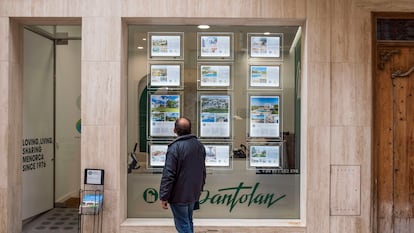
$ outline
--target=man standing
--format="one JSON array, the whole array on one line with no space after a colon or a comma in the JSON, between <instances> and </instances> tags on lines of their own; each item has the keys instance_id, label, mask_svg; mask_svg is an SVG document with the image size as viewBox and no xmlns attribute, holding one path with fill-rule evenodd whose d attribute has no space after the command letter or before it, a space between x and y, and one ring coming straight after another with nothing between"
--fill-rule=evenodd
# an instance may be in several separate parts
<instances>
[{"instance_id":1,"label":"man standing","mask_svg":"<svg viewBox=\"0 0 414 233\"><path fill-rule=\"evenodd\" d=\"M198 141L197 137L191 134L191 123L189 119L183 117L176 120L175 124L174 133L178 136L168 147L165 164L161 180L160 189L160 201L163 209L168 209L168 204L170 205L174 218L175 227L179 233L193 233L193 220L192 218L194 206L198 201L205 182L206 175L205 160L206 154L204 146Z\"/></svg>"}]
</instances>

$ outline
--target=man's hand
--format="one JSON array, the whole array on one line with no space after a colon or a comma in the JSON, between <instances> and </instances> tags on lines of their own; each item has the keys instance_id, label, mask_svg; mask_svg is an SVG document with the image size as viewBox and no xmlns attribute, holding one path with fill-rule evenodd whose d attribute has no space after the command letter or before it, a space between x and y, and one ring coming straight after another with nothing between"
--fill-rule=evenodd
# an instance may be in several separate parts
<instances>
[{"instance_id":1,"label":"man's hand","mask_svg":"<svg viewBox=\"0 0 414 233\"><path fill-rule=\"evenodd\" d=\"M162 208L164 209L168 209L168 201L161 200L160 203Z\"/></svg>"}]
</instances>

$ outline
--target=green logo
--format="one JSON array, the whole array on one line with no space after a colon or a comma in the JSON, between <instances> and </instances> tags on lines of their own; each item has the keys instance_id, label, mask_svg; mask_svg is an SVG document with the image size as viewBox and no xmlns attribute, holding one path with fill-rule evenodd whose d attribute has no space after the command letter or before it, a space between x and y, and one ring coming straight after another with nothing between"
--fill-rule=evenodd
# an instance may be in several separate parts
<instances>
[{"instance_id":1,"label":"green logo","mask_svg":"<svg viewBox=\"0 0 414 233\"><path fill-rule=\"evenodd\" d=\"M252 186L246 185L241 181L237 186L222 188L217 190L213 192L209 190L204 190L201 195L200 200L200 204L208 204L218 206L224 206L228 207L230 213L239 205L244 205L248 207L253 206L262 206L266 208L269 208L273 206L277 203L286 198L286 194L264 193L260 192L260 183L258 182ZM143 192L143 197L146 203L155 203L158 199L158 192L153 188L148 188Z\"/></svg>"},{"instance_id":2,"label":"green logo","mask_svg":"<svg viewBox=\"0 0 414 233\"><path fill-rule=\"evenodd\" d=\"M207 203L214 205L220 205L229 207L229 212L232 212L238 204L243 204L249 207L253 205L264 206L267 208L269 208L286 197L286 194L276 196L274 193L263 193L257 192L260 184L258 181L254 186L246 186L242 181L238 186L230 187L226 188L218 189L216 193L212 193L208 190L204 190L200 199L200 204Z\"/></svg>"},{"instance_id":3,"label":"green logo","mask_svg":"<svg viewBox=\"0 0 414 233\"><path fill-rule=\"evenodd\" d=\"M158 194L157 190L156 190L153 188L148 188L144 191L143 196L143 197L146 203L155 203L158 199Z\"/></svg>"}]
</instances>

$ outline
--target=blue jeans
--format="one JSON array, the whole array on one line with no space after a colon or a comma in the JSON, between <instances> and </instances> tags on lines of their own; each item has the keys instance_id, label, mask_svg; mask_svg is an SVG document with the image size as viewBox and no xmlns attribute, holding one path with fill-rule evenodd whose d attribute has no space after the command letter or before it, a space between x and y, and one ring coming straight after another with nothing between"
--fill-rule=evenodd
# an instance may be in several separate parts
<instances>
[{"instance_id":1,"label":"blue jeans","mask_svg":"<svg viewBox=\"0 0 414 233\"><path fill-rule=\"evenodd\" d=\"M192 233L194 232L193 227L193 217L192 219L193 213L194 203L186 204L174 204L170 203L170 207L173 213L175 226L178 232L179 233Z\"/></svg>"}]
</instances>

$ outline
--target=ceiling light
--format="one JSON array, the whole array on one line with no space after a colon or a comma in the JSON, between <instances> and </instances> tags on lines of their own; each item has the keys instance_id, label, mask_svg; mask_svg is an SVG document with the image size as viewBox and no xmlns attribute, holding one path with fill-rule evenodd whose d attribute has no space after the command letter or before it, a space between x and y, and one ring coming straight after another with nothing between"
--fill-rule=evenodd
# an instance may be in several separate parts
<instances>
[{"instance_id":1,"label":"ceiling light","mask_svg":"<svg viewBox=\"0 0 414 233\"><path fill-rule=\"evenodd\" d=\"M270 35L270 32L264 32L264 35Z\"/></svg>"},{"instance_id":2,"label":"ceiling light","mask_svg":"<svg viewBox=\"0 0 414 233\"><path fill-rule=\"evenodd\" d=\"M143 42L144 41L148 40L146 38L142 38Z\"/></svg>"},{"instance_id":3,"label":"ceiling light","mask_svg":"<svg viewBox=\"0 0 414 233\"><path fill-rule=\"evenodd\" d=\"M141 50L145 48L141 46L139 46L138 45L137 49Z\"/></svg>"},{"instance_id":4,"label":"ceiling light","mask_svg":"<svg viewBox=\"0 0 414 233\"><path fill-rule=\"evenodd\" d=\"M208 29L211 27L208 25L198 25L198 28L201 29Z\"/></svg>"}]
</instances>

